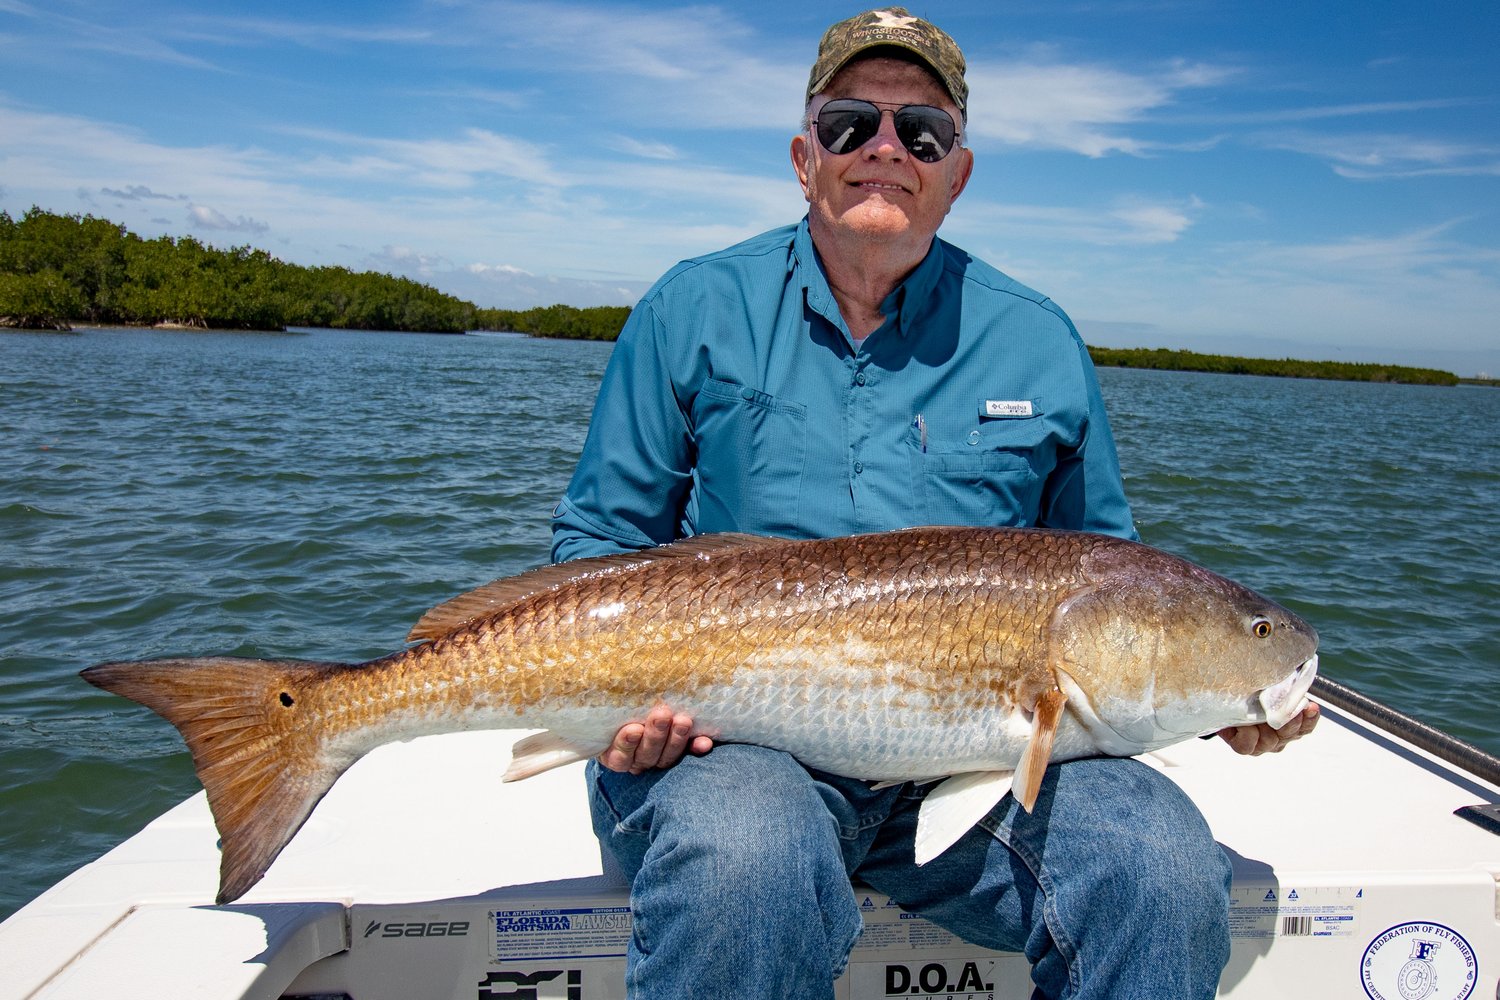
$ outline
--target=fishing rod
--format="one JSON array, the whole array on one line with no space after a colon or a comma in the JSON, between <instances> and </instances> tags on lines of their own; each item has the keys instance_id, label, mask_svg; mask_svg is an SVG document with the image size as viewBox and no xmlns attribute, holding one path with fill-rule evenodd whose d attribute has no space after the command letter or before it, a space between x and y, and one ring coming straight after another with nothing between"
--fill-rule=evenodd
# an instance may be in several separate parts
<instances>
[{"instance_id":1,"label":"fishing rod","mask_svg":"<svg viewBox=\"0 0 1500 1000\"><path fill-rule=\"evenodd\" d=\"M1494 785L1500 785L1500 758L1338 682L1321 675L1315 679L1311 689L1312 696L1391 733L1451 764Z\"/></svg>"}]
</instances>

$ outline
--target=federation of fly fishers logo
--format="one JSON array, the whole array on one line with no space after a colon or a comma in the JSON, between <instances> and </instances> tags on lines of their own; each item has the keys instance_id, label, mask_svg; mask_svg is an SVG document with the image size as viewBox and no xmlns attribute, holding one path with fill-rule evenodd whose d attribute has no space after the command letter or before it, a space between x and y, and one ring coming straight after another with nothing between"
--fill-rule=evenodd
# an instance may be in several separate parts
<instances>
[{"instance_id":1,"label":"federation of fly fishers logo","mask_svg":"<svg viewBox=\"0 0 1500 1000\"><path fill-rule=\"evenodd\" d=\"M1478 981L1478 965L1473 949L1463 937L1449 927L1432 922L1409 922L1390 928L1373 939L1367 947L1361 961L1361 976L1366 995L1373 1000L1465 1000L1470 997Z\"/></svg>"}]
</instances>

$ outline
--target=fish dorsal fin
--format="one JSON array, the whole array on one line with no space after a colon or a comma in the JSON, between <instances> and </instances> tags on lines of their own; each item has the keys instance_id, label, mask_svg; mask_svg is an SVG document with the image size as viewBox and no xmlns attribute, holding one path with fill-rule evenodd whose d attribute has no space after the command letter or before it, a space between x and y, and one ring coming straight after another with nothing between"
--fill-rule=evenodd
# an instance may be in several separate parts
<instances>
[{"instance_id":1,"label":"fish dorsal fin","mask_svg":"<svg viewBox=\"0 0 1500 1000\"><path fill-rule=\"evenodd\" d=\"M1044 692L1039 696L1033 713L1032 730L1026 747L1017 765L1014 791L1016 799L1029 814L1032 810L1038 795L1042 778L1050 759L1054 738L1068 697L1059 690L1054 688Z\"/></svg>"},{"instance_id":2,"label":"fish dorsal fin","mask_svg":"<svg viewBox=\"0 0 1500 1000\"><path fill-rule=\"evenodd\" d=\"M1008 771L979 771L956 775L945 780L927 795L919 811L914 858L917 865L924 865L948 849L990 811L1011 788L1013 772Z\"/></svg>"},{"instance_id":3,"label":"fish dorsal fin","mask_svg":"<svg viewBox=\"0 0 1500 1000\"><path fill-rule=\"evenodd\" d=\"M408 642L437 639L486 616L535 594L551 590L583 577L624 570L651 561L637 553L620 554L539 567L514 576L499 579L449 599L428 610L411 629L406 638Z\"/></svg>"},{"instance_id":4,"label":"fish dorsal fin","mask_svg":"<svg viewBox=\"0 0 1500 1000\"><path fill-rule=\"evenodd\" d=\"M657 561L687 558L711 558L717 554L777 543L783 540L748 534L723 533L697 536L653 548L538 567L514 576L497 580L442 602L425 613L406 636L409 643L436 639L535 594L554 589L582 578L621 572Z\"/></svg>"}]
</instances>

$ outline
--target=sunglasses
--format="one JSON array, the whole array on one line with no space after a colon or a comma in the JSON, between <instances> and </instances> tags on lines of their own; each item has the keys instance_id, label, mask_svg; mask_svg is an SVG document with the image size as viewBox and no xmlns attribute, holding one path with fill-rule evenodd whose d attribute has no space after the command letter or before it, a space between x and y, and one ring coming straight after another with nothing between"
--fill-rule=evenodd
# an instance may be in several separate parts
<instances>
[{"instance_id":1,"label":"sunglasses","mask_svg":"<svg viewBox=\"0 0 1500 1000\"><path fill-rule=\"evenodd\" d=\"M958 130L952 117L943 109L922 105L895 106L854 99L835 99L824 104L815 117L814 129L823 148L829 152L838 155L855 152L878 133L885 110L891 110L897 136L908 152L917 159L929 163L936 162L947 156L955 146Z\"/></svg>"}]
</instances>

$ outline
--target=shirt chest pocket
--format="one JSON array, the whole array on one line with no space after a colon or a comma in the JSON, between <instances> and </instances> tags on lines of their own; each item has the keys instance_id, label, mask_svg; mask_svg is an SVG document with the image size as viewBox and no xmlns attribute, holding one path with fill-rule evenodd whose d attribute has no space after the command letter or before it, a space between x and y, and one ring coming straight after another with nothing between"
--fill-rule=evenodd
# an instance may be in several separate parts
<instances>
[{"instance_id":1,"label":"shirt chest pocket","mask_svg":"<svg viewBox=\"0 0 1500 1000\"><path fill-rule=\"evenodd\" d=\"M693 405L694 440L697 450L694 490L694 529L701 532L734 530L768 534L795 534L806 449L806 408L801 404L777 398L755 388L710 378L702 385Z\"/></svg>"},{"instance_id":2,"label":"shirt chest pocket","mask_svg":"<svg viewBox=\"0 0 1500 1000\"><path fill-rule=\"evenodd\" d=\"M1039 416L984 421L956 441L930 439L924 452L918 446L918 483L927 524L1032 526L1038 521L1044 477L1054 463L1045 422Z\"/></svg>"}]
</instances>

